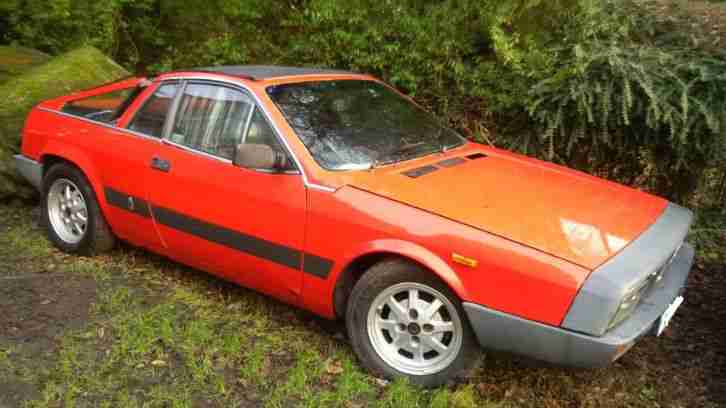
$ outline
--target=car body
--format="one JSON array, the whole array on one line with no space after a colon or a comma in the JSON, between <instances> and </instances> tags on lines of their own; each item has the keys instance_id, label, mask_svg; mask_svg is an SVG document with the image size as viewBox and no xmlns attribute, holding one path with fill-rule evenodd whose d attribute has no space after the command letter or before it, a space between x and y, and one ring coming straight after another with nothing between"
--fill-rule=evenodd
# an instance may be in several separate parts
<instances>
[{"instance_id":1,"label":"car body","mask_svg":"<svg viewBox=\"0 0 726 408\"><path fill-rule=\"evenodd\" d=\"M422 154L390 161L346 159L372 149L354 149L322 160L320 151L335 152L343 134L358 135L344 123L371 123L397 109L410 117L412 129L424 118L395 99L408 100L374 77L343 71L261 66L233 66L164 73L152 79L132 78L40 103L27 117L17 169L40 190L49 167L67 162L83 173L114 236L331 319L343 317L357 281L375 264L392 257L410 263L444 284L461 307L465 320L483 347L512 352L559 364L587 367L605 366L619 357L642 336L662 329L678 305L692 262L694 249L684 241L693 217L690 211L666 200L586 174L445 134L453 144ZM267 132L285 159L286 167L244 168L235 161L243 146L213 140L214 150L177 142L221 113L205 107L214 93L234 102L228 111L246 105L242 144ZM383 93L397 107L368 110ZM337 126L328 141L316 136L324 126ZM350 90L354 98L328 98ZM269 130L253 135L254 122ZM374 126L364 137L387 131ZM338 114L333 125L327 122L334 110ZM421 145L401 143L402 150ZM357 97L368 102L352 107ZM436 140L449 130L436 130ZM201 138L210 137L211 131L199 132ZM401 137L417 140L415 135L403 133ZM401 368L393 373L416 374Z\"/></svg>"}]
</instances>

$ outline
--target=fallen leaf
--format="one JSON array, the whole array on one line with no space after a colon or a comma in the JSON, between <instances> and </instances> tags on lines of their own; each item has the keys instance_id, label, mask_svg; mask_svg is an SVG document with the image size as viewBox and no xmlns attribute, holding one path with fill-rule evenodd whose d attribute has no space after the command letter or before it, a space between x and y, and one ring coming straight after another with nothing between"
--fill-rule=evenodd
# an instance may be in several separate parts
<instances>
[{"instance_id":1,"label":"fallen leaf","mask_svg":"<svg viewBox=\"0 0 726 408\"><path fill-rule=\"evenodd\" d=\"M51 303L51 300L46 299L46 300L41 301L40 304L43 305L47 305Z\"/></svg>"},{"instance_id":2,"label":"fallen leaf","mask_svg":"<svg viewBox=\"0 0 726 408\"><path fill-rule=\"evenodd\" d=\"M339 362L341 361L333 360L328 362L326 370L329 374L337 375L343 372L343 368L341 363Z\"/></svg>"},{"instance_id":3,"label":"fallen leaf","mask_svg":"<svg viewBox=\"0 0 726 408\"><path fill-rule=\"evenodd\" d=\"M151 365L158 367L162 366L166 366L167 363L165 361L161 360L155 360L151 362Z\"/></svg>"}]
</instances>

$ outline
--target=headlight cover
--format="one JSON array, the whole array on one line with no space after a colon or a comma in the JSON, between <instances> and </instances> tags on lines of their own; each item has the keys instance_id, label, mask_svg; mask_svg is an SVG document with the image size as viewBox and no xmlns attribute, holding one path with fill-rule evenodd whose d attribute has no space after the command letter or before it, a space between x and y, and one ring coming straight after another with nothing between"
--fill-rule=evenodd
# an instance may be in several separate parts
<instances>
[{"instance_id":1,"label":"headlight cover","mask_svg":"<svg viewBox=\"0 0 726 408\"><path fill-rule=\"evenodd\" d=\"M622 322L630 316L651 287L662 279L664 271L670 263L670 259L669 262L650 275L641 283L633 289L630 290L623 298L608 327L608 330L613 328Z\"/></svg>"},{"instance_id":2,"label":"headlight cover","mask_svg":"<svg viewBox=\"0 0 726 408\"><path fill-rule=\"evenodd\" d=\"M608 330L613 328L629 317L633 312L642 299L647 293L651 287L661 281L665 272L668 268L677 254L683 244L683 241L673 253L665 264L647 277L642 283L631 290L624 296L615 314L608 327Z\"/></svg>"},{"instance_id":3,"label":"headlight cover","mask_svg":"<svg viewBox=\"0 0 726 408\"><path fill-rule=\"evenodd\" d=\"M630 316L640 302L642 294L640 288L637 290L631 291L624 297L619 306L608 327L608 329L612 329Z\"/></svg>"}]
</instances>

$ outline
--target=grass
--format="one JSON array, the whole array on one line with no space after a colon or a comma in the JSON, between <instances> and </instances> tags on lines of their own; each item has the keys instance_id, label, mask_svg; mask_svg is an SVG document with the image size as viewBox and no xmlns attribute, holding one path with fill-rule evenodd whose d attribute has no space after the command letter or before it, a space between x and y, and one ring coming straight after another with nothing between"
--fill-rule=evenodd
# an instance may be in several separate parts
<instances>
[{"instance_id":1,"label":"grass","mask_svg":"<svg viewBox=\"0 0 726 408\"><path fill-rule=\"evenodd\" d=\"M72 406L127 407L190 407L194 406L337 407L483 407L710 406L704 398L703 379L706 374L695 367L676 369L667 346L674 339L646 339L612 367L602 370L570 370L544 366L488 352L478 370L464 382L432 390L422 390L400 379L390 383L374 378L362 370L346 341L338 340L341 327L326 322L307 313L140 250L124 246L102 257L82 258L65 255L50 247L39 228L32 223L32 211L25 207L0 207L0 279L29 275L61 281L83 280L92 281L96 291L82 325L65 329L44 347L0 336L0 407L5 393L20 394L12 403L25 407Z\"/></svg>"}]
</instances>

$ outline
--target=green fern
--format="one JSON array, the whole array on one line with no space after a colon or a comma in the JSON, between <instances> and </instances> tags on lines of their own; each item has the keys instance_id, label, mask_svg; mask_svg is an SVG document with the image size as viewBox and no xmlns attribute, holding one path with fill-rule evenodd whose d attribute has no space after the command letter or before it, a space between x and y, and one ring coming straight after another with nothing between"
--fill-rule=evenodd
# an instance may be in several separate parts
<instances>
[{"instance_id":1,"label":"green fern","mask_svg":"<svg viewBox=\"0 0 726 408\"><path fill-rule=\"evenodd\" d=\"M542 140L549 158L559 157L556 152L564 153L563 161L570 161L577 152L575 147L585 134L590 135L591 140L586 147L592 163L617 162L642 148L653 150L667 175L666 165L680 172L702 172L711 152L724 142L721 133L726 115L726 104L722 103L726 98L726 61L717 60L693 50L667 49L641 45L623 46L596 42L587 47L579 47L577 63L581 68L576 75L545 80L532 89L533 103L527 107L532 119L547 129ZM622 135L614 138L610 131L613 127L619 129Z\"/></svg>"}]
</instances>

